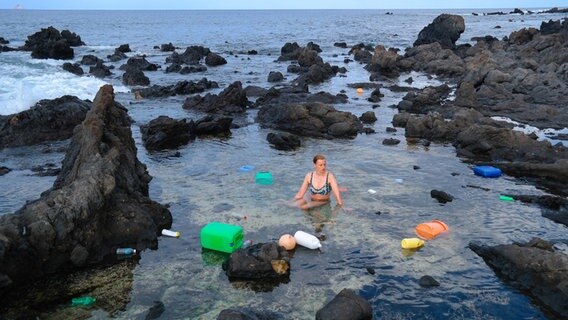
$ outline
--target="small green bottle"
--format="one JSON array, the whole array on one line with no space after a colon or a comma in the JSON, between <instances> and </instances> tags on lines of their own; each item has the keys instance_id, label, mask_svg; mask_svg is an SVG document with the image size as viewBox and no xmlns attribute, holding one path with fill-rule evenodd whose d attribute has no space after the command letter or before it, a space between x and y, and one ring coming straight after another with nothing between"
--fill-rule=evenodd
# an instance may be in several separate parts
<instances>
[{"instance_id":1,"label":"small green bottle","mask_svg":"<svg viewBox=\"0 0 568 320\"><path fill-rule=\"evenodd\" d=\"M501 195L500 195L499 199L502 201L514 201L514 198L509 196Z\"/></svg>"},{"instance_id":2,"label":"small green bottle","mask_svg":"<svg viewBox=\"0 0 568 320\"><path fill-rule=\"evenodd\" d=\"M96 302L96 298L89 296L84 296L82 297L72 298L72 306L89 306Z\"/></svg>"}]
</instances>

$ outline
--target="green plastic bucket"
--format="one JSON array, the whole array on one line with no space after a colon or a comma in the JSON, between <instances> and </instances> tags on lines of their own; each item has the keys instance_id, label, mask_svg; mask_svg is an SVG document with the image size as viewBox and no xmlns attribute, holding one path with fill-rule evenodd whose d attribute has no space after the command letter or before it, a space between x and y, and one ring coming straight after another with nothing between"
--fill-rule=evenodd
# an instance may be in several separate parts
<instances>
[{"instance_id":1,"label":"green plastic bucket","mask_svg":"<svg viewBox=\"0 0 568 320\"><path fill-rule=\"evenodd\" d=\"M222 252L231 253L237 250L242 246L244 233L241 226L234 225L217 222L211 222L203 227L200 232L201 247Z\"/></svg>"},{"instance_id":2,"label":"green plastic bucket","mask_svg":"<svg viewBox=\"0 0 568 320\"><path fill-rule=\"evenodd\" d=\"M256 173L255 180L257 184L267 185L271 185L273 182L273 178L271 173L266 171L261 171Z\"/></svg>"}]
</instances>

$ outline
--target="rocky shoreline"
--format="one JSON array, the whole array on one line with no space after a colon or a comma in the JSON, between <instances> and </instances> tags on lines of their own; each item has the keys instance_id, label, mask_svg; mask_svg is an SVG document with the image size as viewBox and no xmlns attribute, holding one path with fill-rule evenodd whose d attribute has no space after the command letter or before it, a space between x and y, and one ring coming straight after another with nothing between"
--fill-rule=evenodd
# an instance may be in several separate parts
<instances>
[{"instance_id":1,"label":"rocky shoreline","mask_svg":"<svg viewBox=\"0 0 568 320\"><path fill-rule=\"evenodd\" d=\"M501 40L488 36L477 38L474 45L455 45L466 26L461 16L442 14L421 31L413 47L400 54L398 50L381 46L354 45L350 51L354 60L364 64L372 87L374 81L397 78L410 70L434 74L448 82L444 85L409 91L396 107L400 112L392 118L394 127L404 127L406 138L454 144L458 156L477 164L488 164L500 168L509 175L529 180L554 195L535 199L525 195L512 195L515 199L536 204L553 211L546 217L568 226L568 149L561 143L554 145L512 129L511 124L491 118L499 116L540 128L565 128L568 124L568 45L568 20L543 22L540 29L522 29ZM8 290L13 286L52 274L98 264L120 246L130 246L138 249L155 248L160 229L171 227L172 218L167 208L148 198L148 184L151 179L144 166L137 158L127 110L115 101L112 86L102 86L93 103L71 97L39 102L34 108L14 115L0 116L0 149L71 138L62 168L52 188L13 214L0 216L0 290ZM182 108L197 109L209 115L197 121L159 117L142 126L144 146L151 151L177 147L189 143L196 135L227 134L232 127L243 125L238 119L250 109L258 108L257 123L275 131L268 141L283 150L294 150L307 137L331 139L350 139L360 133L373 133L363 125L374 120L372 111L359 118L349 112L338 111L331 105L347 102L346 96L310 92L308 87L345 72L344 68L325 63L319 55L321 49L314 42L302 47L295 43L286 43L277 61L292 61L287 72L298 76L287 85L276 85L269 89L244 87L237 81L218 94L198 95L219 85L206 79L196 83L188 81L167 87L154 86L136 91L140 98L149 99L162 96L197 94L186 98ZM472 243L469 247L479 255L507 281L529 295L553 317L568 318L568 277L566 255L556 251L543 240L525 245L514 244L491 247ZM68 59L74 56L71 47L83 44L80 37L66 30L60 33L51 27L30 36L25 48L38 58ZM227 62L208 48L193 46L181 54L174 52L167 60L169 72L202 70L201 60L210 67ZM150 85L143 73L157 70L159 66L148 63L144 57L130 57L124 67L123 83L130 86ZM95 57L83 61L90 67L89 73L104 79L111 72L102 59ZM117 48L111 61L126 59L127 45ZM82 65L66 65L69 71L82 75ZM371 99L381 100L380 88L376 87ZM278 75L272 73L273 82L283 81ZM171 45L161 47L161 51L171 51ZM254 102L248 100L254 94L260 97ZM530 277L520 271L530 268ZM1 167L0 172L8 172L10 168Z\"/></svg>"}]
</instances>

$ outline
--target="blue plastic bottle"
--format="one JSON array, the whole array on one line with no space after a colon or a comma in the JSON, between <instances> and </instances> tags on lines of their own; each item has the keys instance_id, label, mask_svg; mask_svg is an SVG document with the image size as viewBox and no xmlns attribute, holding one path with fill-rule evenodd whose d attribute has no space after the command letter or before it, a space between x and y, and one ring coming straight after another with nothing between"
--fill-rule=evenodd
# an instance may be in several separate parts
<instances>
[{"instance_id":1,"label":"blue plastic bottle","mask_svg":"<svg viewBox=\"0 0 568 320\"><path fill-rule=\"evenodd\" d=\"M130 248L117 248L116 250L116 254L119 255L131 255L136 254L136 249Z\"/></svg>"}]
</instances>

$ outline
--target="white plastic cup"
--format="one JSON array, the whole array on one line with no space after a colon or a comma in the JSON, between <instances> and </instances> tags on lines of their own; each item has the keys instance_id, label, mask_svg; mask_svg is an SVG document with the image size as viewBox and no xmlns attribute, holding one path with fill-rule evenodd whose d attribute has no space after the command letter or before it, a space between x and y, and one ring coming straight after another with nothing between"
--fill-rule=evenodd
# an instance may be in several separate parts
<instances>
[{"instance_id":1,"label":"white plastic cup","mask_svg":"<svg viewBox=\"0 0 568 320\"><path fill-rule=\"evenodd\" d=\"M167 229L163 229L162 231L162 235L167 236L179 238L181 235L181 233L176 231L172 231Z\"/></svg>"},{"instance_id":2,"label":"white plastic cup","mask_svg":"<svg viewBox=\"0 0 568 320\"><path fill-rule=\"evenodd\" d=\"M317 249L322 247L322 246L318 238L313 235L310 234L302 231L297 231L294 235L294 237L296 241L296 243L310 249Z\"/></svg>"},{"instance_id":3,"label":"white plastic cup","mask_svg":"<svg viewBox=\"0 0 568 320\"><path fill-rule=\"evenodd\" d=\"M367 191L371 194L375 194L378 192L372 189L370 189Z\"/></svg>"}]
</instances>

